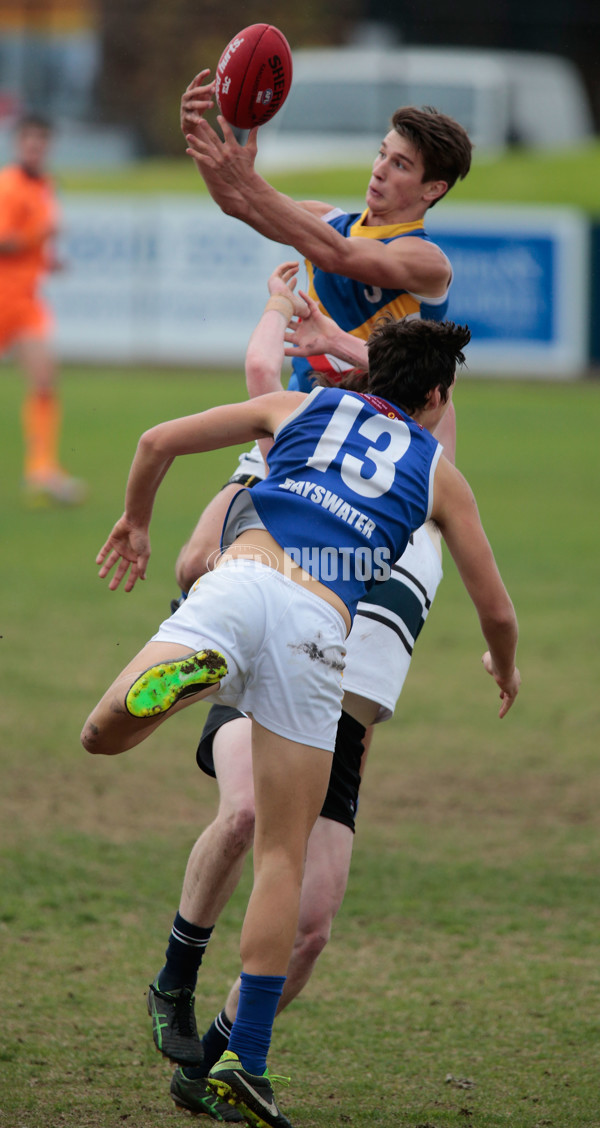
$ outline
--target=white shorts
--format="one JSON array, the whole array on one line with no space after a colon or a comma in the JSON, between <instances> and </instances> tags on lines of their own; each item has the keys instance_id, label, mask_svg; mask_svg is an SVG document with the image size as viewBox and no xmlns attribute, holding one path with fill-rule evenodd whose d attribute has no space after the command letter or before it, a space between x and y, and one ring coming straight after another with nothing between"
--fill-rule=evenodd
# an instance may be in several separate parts
<instances>
[{"instance_id":1,"label":"white shorts","mask_svg":"<svg viewBox=\"0 0 600 1128\"><path fill-rule=\"evenodd\" d=\"M304 589L271 567L248 559L236 559L201 577L177 611L161 625L151 641L180 643L195 651L210 647L223 652L229 671L210 700L215 703L235 706L278 735L297 742L333 751L341 708L346 626L340 613L319 596Z\"/></svg>"},{"instance_id":2,"label":"white shorts","mask_svg":"<svg viewBox=\"0 0 600 1128\"><path fill-rule=\"evenodd\" d=\"M346 641L347 651L343 689L378 703L380 707L375 723L385 721L392 716L409 668L415 641L424 623L442 576L440 537L437 527L428 522L414 533L412 539L399 561L393 566L391 579L373 587L365 600L359 601L352 629Z\"/></svg>"},{"instance_id":3,"label":"white shorts","mask_svg":"<svg viewBox=\"0 0 600 1128\"><path fill-rule=\"evenodd\" d=\"M264 479L266 475L266 467L258 442L256 442L253 447L246 451L242 452L238 460L238 466L226 484L232 484L251 485L260 480Z\"/></svg>"},{"instance_id":4,"label":"white shorts","mask_svg":"<svg viewBox=\"0 0 600 1128\"><path fill-rule=\"evenodd\" d=\"M393 567L391 579L373 587L364 601L359 602L352 629L346 641L347 650L343 688L380 705L375 724L387 720L393 715L408 672L416 639L424 623L442 577L441 536L433 522L428 522L413 534L410 542L402 556ZM229 480L251 486L255 481L265 477L266 468L259 446L255 445L240 456L238 468Z\"/></svg>"}]
</instances>

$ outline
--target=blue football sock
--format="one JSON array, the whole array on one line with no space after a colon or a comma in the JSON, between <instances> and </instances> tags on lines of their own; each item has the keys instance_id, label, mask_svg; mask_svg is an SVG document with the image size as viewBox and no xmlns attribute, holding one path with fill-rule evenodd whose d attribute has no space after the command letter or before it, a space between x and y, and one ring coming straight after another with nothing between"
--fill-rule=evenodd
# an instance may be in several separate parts
<instances>
[{"instance_id":1,"label":"blue football sock","mask_svg":"<svg viewBox=\"0 0 600 1128\"><path fill-rule=\"evenodd\" d=\"M246 1070L255 1075L262 1075L266 1068L266 1061L271 1039L273 1023L286 976L257 976L242 972L240 992L237 1014L229 1040L228 1049L236 1053Z\"/></svg>"}]
</instances>

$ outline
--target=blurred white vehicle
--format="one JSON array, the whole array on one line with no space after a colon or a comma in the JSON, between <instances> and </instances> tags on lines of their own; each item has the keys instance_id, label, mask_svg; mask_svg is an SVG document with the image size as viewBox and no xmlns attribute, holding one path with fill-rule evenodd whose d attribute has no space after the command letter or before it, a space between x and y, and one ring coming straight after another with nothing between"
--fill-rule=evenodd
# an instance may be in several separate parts
<instances>
[{"instance_id":1,"label":"blurred white vehicle","mask_svg":"<svg viewBox=\"0 0 600 1128\"><path fill-rule=\"evenodd\" d=\"M402 105L431 105L457 119L467 130L479 154L501 150L512 142L540 148L572 146L593 135L593 119L583 84L575 65L561 57L534 53L434 48L349 48L295 50L293 87L282 110L259 133L259 163L279 167L371 161L394 109Z\"/></svg>"}]
</instances>

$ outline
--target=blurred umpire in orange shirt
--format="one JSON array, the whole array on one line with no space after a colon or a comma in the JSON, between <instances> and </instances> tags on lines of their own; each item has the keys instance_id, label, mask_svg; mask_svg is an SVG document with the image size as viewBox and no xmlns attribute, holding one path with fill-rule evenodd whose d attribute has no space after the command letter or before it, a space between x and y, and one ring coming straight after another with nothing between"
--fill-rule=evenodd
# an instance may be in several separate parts
<instances>
[{"instance_id":1,"label":"blurred umpire in orange shirt","mask_svg":"<svg viewBox=\"0 0 600 1128\"><path fill-rule=\"evenodd\" d=\"M32 115L22 119L16 130L16 162L0 171L0 355L12 348L28 381L22 416L25 452L24 483L26 498L33 504L76 504L83 500L85 489L83 483L67 474L58 462L60 408L57 386L57 368L50 342L53 326L52 314L37 292L46 273L57 268L53 246L58 224L58 211L51 182L46 171L52 128L45 119Z\"/></svg>"}]
</instances>

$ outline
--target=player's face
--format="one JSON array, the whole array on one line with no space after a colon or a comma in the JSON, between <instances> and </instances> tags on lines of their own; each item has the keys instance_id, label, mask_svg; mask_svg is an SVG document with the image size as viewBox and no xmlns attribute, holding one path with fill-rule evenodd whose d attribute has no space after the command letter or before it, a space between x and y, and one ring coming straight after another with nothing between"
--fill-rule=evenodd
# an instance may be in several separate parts
<instances>
[{"instance_id":1,"label":"player's face","mask_svg":"<svg viewBox=\"0 0 600 1128\"><path fill-rule=\"evenodd\" d=\"M371 213L381 225L397 222L405 222L421 217L431 202L431 182L423 182L424 166L420 153L409 140L393 130L383 139L373 165L373 169L366 195L366 203Z\"/></svg>"},{"instance_id":2,"label":"player's face","mask_svg":"<svg viewBox=\"0 0 600 1128\"><path fill-rule=\"evenodd\" d=\"M19 134L17 140L17 155L19 163L30 172L35 175L41 175L44 171L47 163L50 135L48 131L37 126L32 125L24 128Z\"/></svg>"}]
</instances>

